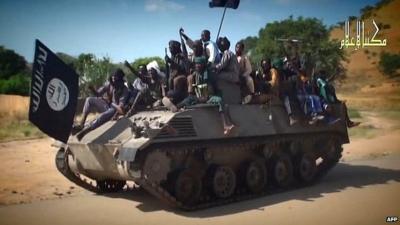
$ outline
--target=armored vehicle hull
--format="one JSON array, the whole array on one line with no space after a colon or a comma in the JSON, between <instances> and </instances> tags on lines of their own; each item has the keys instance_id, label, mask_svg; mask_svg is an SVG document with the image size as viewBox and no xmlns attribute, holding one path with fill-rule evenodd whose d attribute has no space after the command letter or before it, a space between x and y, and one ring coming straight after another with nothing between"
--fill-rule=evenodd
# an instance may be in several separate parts
<instances>
[{"instance_id":1,"label":"armored vehicle hull","mask_svg":"<svg viewBox=\"0 0 400 225\"><path fill-rule=\"evenodd\" d=\"M339 104L334 106L335 115L342 120L332 125L323 124L309 125L300 123L290 126L284 106L278 102L267 105L230 105L229 113L235 127L228 137L224 135L221 119L217 107L209 105L200 105L175 113L163 110L142 111L128 118L109 122L88 134L79 142L74 135L69 138L68 145L61 147L56 157L56 164L59 171L76 184L96 192L115 191L122 189L127 181L133 181L161 200L175 207L190 210L208 207L260 196L273 192L310 184L322 176L338 162L341 156L342 144L349 143L343 108ZM96 182L88 182L82 177L88 177Z\"/></svg>"}]
</instances>

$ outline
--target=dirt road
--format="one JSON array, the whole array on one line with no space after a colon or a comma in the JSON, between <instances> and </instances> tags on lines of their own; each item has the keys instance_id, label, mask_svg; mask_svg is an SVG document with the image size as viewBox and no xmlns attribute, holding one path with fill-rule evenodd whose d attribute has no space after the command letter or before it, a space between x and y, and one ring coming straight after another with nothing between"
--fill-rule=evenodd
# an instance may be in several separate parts
<instances>
[{"instance_id":1,"label":"dirt road","mask_svg":"<svg viewBox=\"0 0 400 225\"><path fill-rule=\"evenodd\" d=\"M40 201L29 204L14 205L0 207L0 224L102 224L183 224L187 225L196 224L263 224L385 224L386 216L400 216L400 155L399 155L365 161L354 161L350 163L341 163L325 178L319 183L310 187L223 206L194 212L183 212L169 208L142 191L130 191L104 196L89 194L74 197L55 200Z\"/></svg>"},{"instance_id":2,"label":"dirt road","mask_svg":"<svg viewBox=\"0 0 400 225\"><path fill-rule=\"evenodd\" d=\"M400 120L379 119L376 114L362 113L363 122L360 127L352 129L351 143L344 146L343 157L340 164L319 183L310 187L219 207L193 212L182 212L170 208L143 191L125 191L104 196L91 193L76 186L59 174L54 165L55 149L50 147L52 140L44 139L0 143L0 220L0 224L158 224L229 224L233 225L242 224L386 224L386 216L400 216Z\"/></svg>"}]
</instances>

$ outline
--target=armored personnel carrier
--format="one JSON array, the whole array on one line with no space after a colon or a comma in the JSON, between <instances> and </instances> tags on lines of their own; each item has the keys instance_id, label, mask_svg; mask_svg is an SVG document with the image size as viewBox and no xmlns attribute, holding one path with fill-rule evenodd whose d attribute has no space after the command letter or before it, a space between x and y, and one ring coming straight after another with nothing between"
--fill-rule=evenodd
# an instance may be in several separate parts
<instances>
[{"instance_id":1,"label":"armored personnel carrier","mask_svg":"<svg viewBox=\"0 0 400 225\"><path fill-rule=\"evenodd\" d=\"M56 158L56 166L61 173L76 184L95 192L109 192L121 190L128 181L133 181L156 198L173 206L186 210L192 210L209 207L261 196L278 191L310 184L317 180L336 164L341 157L342 145L349 142L343 109L340 104L333 106L336 116L342 120L332 125L323 124L311 125L301 123L290 126L284 105L278 101L265 105L231 105L228 111L236 128L229 136L225 136L217 107L212 105L197 105L182 111L174 113L163 109L140 112L128 118L108 122L85 136L80 142L74 135L70 137L68 143L59 149ZM89 182L84 177L90 178L96 182Z\"/></svg>"}]
</instances>

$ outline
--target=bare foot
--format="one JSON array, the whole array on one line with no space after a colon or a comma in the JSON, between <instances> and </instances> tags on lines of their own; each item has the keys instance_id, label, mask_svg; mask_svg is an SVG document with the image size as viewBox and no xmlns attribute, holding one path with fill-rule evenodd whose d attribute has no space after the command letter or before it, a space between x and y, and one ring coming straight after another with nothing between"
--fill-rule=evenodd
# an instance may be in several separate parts
<instances>
[{"instance_id":1,"label":"bare foot","mask_svg":"<svg viewBox=\"0 0 400 225\"><path fill-rule=\"evenodd\" d=\"M167 108L173 112L177 112L178 111L177 107L173 104L169 98L165 97L162 100L163 105L167 107Z\"/></svg>"},{"instance_id":2,"label":"bare foot","mask_svg":"<svg viewBox=\"0 0 400 225\"><path fill-rule=\"evenodd\" d=\"M178 108L174 105L171 105L170 108L171 111L175 113L176 112L178 112Z\"/></svg>"},{"instance_id":3,"label":"bare foot","mask_svg":"<svg viewBox=\"0 0 400 225\"><path fill-rule=\"evenodd\" d=\"M233 125L231 125L229 126L224 127L224 135L227 136L230 134L234 127L235 129L235 126Z\"/></svg>"}]
</instances>

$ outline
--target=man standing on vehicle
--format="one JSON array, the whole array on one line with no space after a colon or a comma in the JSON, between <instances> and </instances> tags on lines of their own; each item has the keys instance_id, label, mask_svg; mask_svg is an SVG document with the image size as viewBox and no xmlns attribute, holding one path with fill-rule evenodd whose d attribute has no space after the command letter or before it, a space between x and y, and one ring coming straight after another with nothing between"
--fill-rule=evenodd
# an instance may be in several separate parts
<instances>
[{"instance_id":1,"label":"man standing on vehicle","mask_svg":"<svg viewBox=\"0 0 400 225\"><path fill-rule=\"evenodd\" d=\"M240 79L245 85L247 89L246 92L245 90L246 95L244 98L243 103L246 104L250 103L255 93L254 83L252 78L250 75L252 71L252 67L249 59L244 52L244 48L245 48L244 44L241 40L235 45L235 49L237 60L239 64L239 75Z\"/></svg>"}]
</instances>

